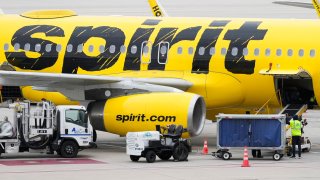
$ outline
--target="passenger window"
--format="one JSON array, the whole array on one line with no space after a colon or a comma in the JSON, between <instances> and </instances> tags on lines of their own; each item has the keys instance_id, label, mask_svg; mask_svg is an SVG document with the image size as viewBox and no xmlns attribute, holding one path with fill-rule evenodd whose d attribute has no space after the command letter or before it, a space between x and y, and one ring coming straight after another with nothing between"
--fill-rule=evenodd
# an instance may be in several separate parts
<instances>
[{"instance_id":1,"label":"passenger window","mask_svg":"<svg viewBox=\"0 0 320 180\"><path fill-rule=\"evenodd\" d=\"M21 44L17 43L15 44L14 45L14 50L17 51L20 49L20 45Z\"/></svg>"},{"instance_id":2,"label":"passenger window","mask_svg":"<svg viewBox=\"0 0 320 180\"><path fill-rule=\"evenodd\" d=\"M316 50L312 49L310 51L310 57L315 57L315 51Z\"/></svg>"},{"instance_id":3,"label":"passenger window","mask_svg":"<svg viewBox=\"0 0 320 180\"><path fill-rule=\"evenodd\" d=\"M287 54L290 58L293 54L293 50L292 49L288 49Z\"/></svg>"},{"instance_id":4,"label":"passenger window","mask_svg":"<svg viewBox=\"0 0 320 180\"><path fill-rule=\"evenodd\" d=\"M248 48L244 48L243 51L243 56L249 55L248 54Z\"/></svg>"},{"instance_id":5,"label":"passenger window","mask_svg":"<svg viewBox=\"0 0 320 180\"><path fill-rule=\"evenodd\" d=\"M9 47L9 45L7 43L3 45L5 46L3 47L4 49L4 51L8 51Z\"/></svg>"},{"instance_id":6,"label":"passenger window","mask_svg":"<svg viewBox=\"0 0 320 180\"><path fill-rule=\"evenodd\" d=\"M99 52L102 53L105 51L105 46L104 45L100 45L99 48Z\"/></svg>"},{"instance_id":7,"label":"passenger window","mask_svg":"<svg viewBox=\"0 0 320 180\"><path fill-rule=\"evenodd\" d=\"M270 56L271 55L271 51L268 47L265 51L265 55L268 56Z\"/></svg>"},{"instance_id":8,"label":"passenger window","mask_svg":"<svg viewBox=\"0 0 320 180\"><path fill-rule=\"evenodd\" d=\"M193 47L189 47L188 50L188 54L192 55L194 50Z\"/></svg>"},{"instance_id":9,"label":"passenger window","mask_svg":"<svg viewBox=\"0 0 320 180\"><path fill-rule=\"evenodd\" d=\"M61 43L60 45L59 43L56 47L56 51L59 52L61 51L62 47Z\"/></svg>"},{"instance_id":10,"label":"passenger window","mask_svg":"<svg viewBox=\"0 0 320 180\"><path fill-rule=\"evenodd\" d=\"M115 53L116 49L115 45L111 45L109 49L109 51L111 54Z\"/></svg>"},{"instance_id":11,"label":"passenger window","mask_svg":"<svg viewBox=\"0 0 320 180\"><path fill-rule=\"evenodd\" d=\"M259 48L255 48L254 53L255 56L259 56L260 52Z\"/></svg>"},{"instance_id":12,"label":"passenger window","mask_svg":"<svg viewBox=\"0 0 320 180\"><path fill-rule=\"evenodd\" d=\"M30 51L30 44L28 43L26 43L24 47L25 52L26 51Z\"/></svg>"},{"instance_id":13,"label":"passenger window","mask_svg":"<svg viewBox=\"0 0 320 180\"><path fill-rule=\"evenodd\" d=\"M226 48L222 48L221 51L221 55L226 55L227 51L227 49Z\"/></svg>"},{"instance_id":14,"label":"passenger window","mask_svg":"<svg viewBox=\"0 0 320 180\"><path fill-rule=\"evenodd\" d=\"M41 48L41 44L36 44L35 46L35 50L36 52L40 52Z\"/></svg>"},{"instance_id":15,"label":"passenger window","mask_svg":"<svg viewBox=\"0 0 320 180\"><path fill-rule=\"evenodd\" d=\"M282 50L281 49L277 49L276 51L276 55L279 56L283 55L282 54Z\"/></svg>"},{"instance_id":16,"label":"passenger window","mask_svg":"<svg viewBox=\"0 0 320 180\"><path fill-rule=\"evenodd\" d=\"M211 56L215 54L215 48L213 47L211 47L209 52Z\"/></svg>"},{"instance_id":17,"label":"passenger window","mask_svg":"<svg viewBox=\"0 0 320 180\"><path fill-rule=\"evenodd\" d=\"M205 51L205 48L204 47L200 47L199 50L199 55L202 55L200 56L204 55Z\"/></svg>"},{"instance_id":18,"label":"passenger window","mask_svg":"<svg viewBox=\"0 0 320 180\"><path fill-rule=\"evenodd\" d=\"M160 52L163 56L164 55L167 53L167 46L163 46L160 48Z\"/></svg>"},{"instance_id":19,"label":"passenger window","mask_svg":"<svg viewBox=\"0 0 320 180\"><path fill-rule=\"evenodd\" d=\"M52 44L47 44L45 48L46 52L51 52L52 48Z\"/></svg>"},{"instance_id":20,"label":"passenger window","mask_svg":"<svg viewBox=\"0 0 320 180\"><path fill-rule=\"evenodd\" d=\"M182 47L178 47L177 52L178 54L182 54L183 52L183 51Z\"/></svg>"},{"instance_id":21,"label":"passenger window","mask_svg":"<svg viewBox=\"0 0 320 180\"><path fill-rule=\"evenodd\" d=\"M126 46L124 45L123 44L120 48L120 52L123 53L127 52L126 51Z\"/></svg>"},{"instance_id":22,"label":"passenger window","mask_svg":"<svg viewBox=\"0 0 320 180\"><path fill-rule=\"evenodd\" d=\"M300 57L304 56L304 50L302 49L300 49L299 52L298 52Z\"/></svg>"},{"instance_id":23,"label":"passenger window","mask_svg":"<svg viewBox=\"0 0 320 180\"><path fill-rule=\"evenodd\" d=\"M72 52L73 46L72 44L68 44L67 47L67 52L70 52L68 53Z\"/></svg>"},{"instance_id":24,"label":"passenger window","mask_svg":"<svg viewBox=\"0 0 320 180\"><path fill-rule=\"evenodd\" d=\"M88 50L90 53L94 51L94 46L92 45L91 44L88 48Z\"/></svg>"},{"instance_id":25,"label":"passenger window","mask_svg":"<svg viewBox=\"0 0 320 180\"><path fill-rule=\"evenodd\" d=\"M77 48L77 52L79 53L83 52L83 44L79 44Z\"/></svg>"},{"instance_id":26,"label":"passenger window","mask_svg":"<svg viewBox=\"0 0 320 180\"><path fill-rule=\"evenodd\" d=\"M231 54L233 55L231 56L237 56L238 52L238 48L237 47L233 47L235 48L232 48Z\"/></svg>"},{"instance_id":27,"label":"passenger window","mask_svg":"<svg viewBox=\"0 0 320 180\"><path fill-rule=\"evenodd\" d=\"M145 45L143 48L143 55L146 56L147 56L147 55L149 51L149 46Z\"/></svg>"},{"instance_id":28,"label":"passenger window","mask_svg":"<svg viewBox=\"0 0 320 180\"><path fill-rule=\"evenodd\" d=\"M137 50L137 46L135 45L134 44L131 48L131 52L132 54L136 54Z\"/></svg>"}]
</instances>

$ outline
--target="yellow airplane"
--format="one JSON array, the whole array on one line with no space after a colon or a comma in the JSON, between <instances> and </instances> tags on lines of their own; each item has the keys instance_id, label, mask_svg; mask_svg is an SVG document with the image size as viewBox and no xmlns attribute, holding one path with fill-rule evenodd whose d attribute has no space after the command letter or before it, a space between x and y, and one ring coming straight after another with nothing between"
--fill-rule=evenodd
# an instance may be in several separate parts
<instances>
[{"instance_id":1,"label":"yellow airplane","mask_svg":"<svg viewBox=\"0 0 320 180\"><path fill-rule=\"evenodd\" d=\"M155 17L87 16L79 16L71 10L37 10L23 13L19 15L0 15L0 23L3 27L0 33L0 57L1 61L0 84L4 86L20 86L23 97L35 101L39 101L44 98L58 104L83 104L88 106L88 114L95 129L123 135L130 131L154 130L156 125L180 124L188 129L186 136L195 136L201 133L206 118L214 120L216 113L253 113L266 103L274 112L287 104L308 104L311 98L320 99L320 61L317 60L320 55L320 50L317 45L320 40L320 25L319 20L265 19L196 18Z\"/></svg>"}]
</instances>

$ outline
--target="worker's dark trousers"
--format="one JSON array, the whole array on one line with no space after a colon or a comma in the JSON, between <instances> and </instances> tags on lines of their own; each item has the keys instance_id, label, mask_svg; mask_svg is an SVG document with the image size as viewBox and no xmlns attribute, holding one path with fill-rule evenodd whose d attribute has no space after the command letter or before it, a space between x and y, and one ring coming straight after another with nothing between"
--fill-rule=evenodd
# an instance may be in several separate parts
<instances>
[{"instance_id":1,"label":"worker's dark trousers","mask_svg":"<svg viewBox=\"0 0 320 180\"><path fill-rule=\"evenodd\" d=\"M292 148L293 152L292 150L294 158L295 156L296 150L295 152L296 148L296 145L298 145L298 154L300 158L301 156L301 136L292 136Z\"/></svg>"}]
</instances>

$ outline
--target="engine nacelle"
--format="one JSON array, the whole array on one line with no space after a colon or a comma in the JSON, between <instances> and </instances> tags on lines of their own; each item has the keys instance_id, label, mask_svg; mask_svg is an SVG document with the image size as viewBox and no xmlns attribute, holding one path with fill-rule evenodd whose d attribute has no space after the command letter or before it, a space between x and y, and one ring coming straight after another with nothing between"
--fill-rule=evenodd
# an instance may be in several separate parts
<instances>
[{"instance_id":1,"label":"engine nacelle","mask_svg":"<svg viewBox=\"0 0 320 180\"><path fill-rule=\"evenodd\" d=\"M188 93L148 93L144 94L138 94L119 97L109 99L106 101L98 101L90 103L87 108L92 126L97 130L105 131L123 136L125 136L127 132L146 131L155 130L156 125L165 126L171 124L181 125L188 130L188 136L197 136L202 132L204 125L206 114L206 109L204 99L199 95Z\"/></svg>"}]
</instances>

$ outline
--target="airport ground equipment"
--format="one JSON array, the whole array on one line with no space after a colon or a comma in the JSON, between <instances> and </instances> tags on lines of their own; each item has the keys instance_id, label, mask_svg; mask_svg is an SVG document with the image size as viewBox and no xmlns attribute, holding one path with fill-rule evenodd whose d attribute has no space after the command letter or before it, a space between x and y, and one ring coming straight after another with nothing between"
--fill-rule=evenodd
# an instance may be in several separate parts
<instances>
[{"instance_id":1,"label":"airport ground equipment","mask_svg":"<svg viewBox=\"0 0 320 180\"><path fill-rule=\"evenodd\" d=\"M72 158L77 156L79 150L95 146L92 142L93 133L93 129L88 119L88 115L84 106L64 105L56 106L50 102L44 101L36 103L32 103L28 101L24 101L22 102L17 102L9 104L2 104L0 107L0 153L17 153L26 151L44 153L52 153L56 152L63 157L68 158Z\"/></svg>"},{"instance_id":2,"label":"airport ground equipment","mask_svg":"<svg viewBox=\"0 0 320 180\"><path fill-rule=\"evenodd\" d=\"M271 115L246 115L224 114L219 114L217 117L217 152L213 152L213 156L227 160L232 157L230 150L242 150L246 145L250 151L250 149L268 150L273 152L273 159L278 161L282 158L284 153L286 136L285 135L285 115L277 115L279 114Z\"/></svg>"},{"instance_id":3,"label":"airport ground equipment","mask_svg":"<svg viewBox=\"0 0 320 180\"><path fill-rule=\"evenodd\" d=\"M166 130L167 133L156 131L132 132L128 132L126 136L126 140L127 146L126 145L127 153L132 161L138 161L141 157L145 157L148 163L151 163L155 161L157 156L162 160L169 160L173 156L174 161L187 161L188 155L191 150L190 142L186 139L180 138L184 130L181 125L177 126L171 125L167 128L161 128Z\"/></svg>"}]
</instances>

